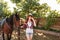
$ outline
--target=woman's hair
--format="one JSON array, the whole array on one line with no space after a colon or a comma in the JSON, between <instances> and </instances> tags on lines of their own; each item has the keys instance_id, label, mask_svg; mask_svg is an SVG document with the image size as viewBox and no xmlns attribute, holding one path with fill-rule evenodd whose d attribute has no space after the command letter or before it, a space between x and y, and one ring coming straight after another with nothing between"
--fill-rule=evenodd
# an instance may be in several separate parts
<instances>
[{"instance_id":1,"label":"woman's hair","mask_svg":"<svg viewBox=\"0 0 60 40\"><path fill-rule=\"evenodd\" d=\"M32 15L28 15L26 19L26 24L28 22L29 18L30 17L34 18L33 17ZM31 18L30 20L33 22L33 20Z\"/></svg>"}]
</instances>

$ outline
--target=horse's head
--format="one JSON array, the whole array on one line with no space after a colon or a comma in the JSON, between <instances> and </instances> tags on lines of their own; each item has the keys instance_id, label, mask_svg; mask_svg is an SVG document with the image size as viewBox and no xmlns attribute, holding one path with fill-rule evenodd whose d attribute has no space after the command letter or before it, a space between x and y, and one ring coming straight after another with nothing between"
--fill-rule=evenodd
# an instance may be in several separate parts
<instances>
[{"instance_id":1,"label":"horse's head","mask_svg":"<svg viewBox=\"0 0 60 40\"><path fill-rule=\"evenodd\" d=\"M14 13L14 18L13 18L15 26L18 27L19 27L20 23L20 21L19 14L17 12L15 15Z\"/></svg>"}]
</instances>

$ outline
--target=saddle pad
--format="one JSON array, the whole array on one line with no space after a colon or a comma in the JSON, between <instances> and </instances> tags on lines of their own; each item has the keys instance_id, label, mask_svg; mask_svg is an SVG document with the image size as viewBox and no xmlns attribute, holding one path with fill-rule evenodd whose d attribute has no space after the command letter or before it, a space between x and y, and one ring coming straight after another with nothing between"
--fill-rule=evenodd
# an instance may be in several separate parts
<instances>
[{"instance_id":1,"label":"saddle pad","mask_svg":"<svg viewBox=\"0 0 60 40\"><path fill-rule=\"evenodd\" d=\"M5 17L4 19L0 21L0 25L1 27L4 23L6 19Z\"/></svg>"}]
</instances>

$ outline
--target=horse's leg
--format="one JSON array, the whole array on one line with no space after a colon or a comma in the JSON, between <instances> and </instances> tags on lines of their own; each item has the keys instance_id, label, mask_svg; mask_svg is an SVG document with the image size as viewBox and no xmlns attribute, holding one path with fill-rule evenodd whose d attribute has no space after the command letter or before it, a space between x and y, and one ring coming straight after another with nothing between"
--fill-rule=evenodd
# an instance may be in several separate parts
<instances>
[{"instance_id":1,"label":"horse's leg","mask_svg":"<svg viewBox=\"0 0 60 40\"><path fill-rule=\"evenodd\" d=\"M11 32L7 33L7 40L10 40L11 38L11 33L9 33Z\"/></svg>"},{"instance_id":2,"label":"horse's leg","mask_svg":"<svg viewBox=\"0 0 60 40\"><path fill-rule=\"evenodd\" d=\"M7 34L7 40L11 40L9 38L9 34Z\"/></svg>"},{"instance_id":3,"label":"horse's leg","mask_svg":"<svg viewBox=\"0 0 60 40\"><path fill-rule=\"evenodd\" d=\"M12 33L10 33L9 38L10 36L10 40L11 40L11 37Z\"/></svg>"},{"instance_id":4,"label":"horse's leg","mask_svg":"<svg viewBox=\"0 0 60 40\"><path fill-rule=\"evenodd\" d=\"M12 33L8 34L7 35L7 40L11 40L11 37Z\"/></svg>"},{"instance_id":5,"label":"horse's leg","mask_svg":"<svg viewBox=\"0 0 60 40\"><path fill-rule=\"evenodd\" d=\"M4 33L4 31L2 34L3 40L5 40Z\"/></svg>"},{"instance_id":6,"label":"horse's leg","mask_svg":"<svg viewBox=\"0 0 60 40\"><path fill-rule=\"evenodd\" d=\"M17 31L18 29L18 40L20 40L20 27L18 27Z\"/></svg>"}]
</instances>

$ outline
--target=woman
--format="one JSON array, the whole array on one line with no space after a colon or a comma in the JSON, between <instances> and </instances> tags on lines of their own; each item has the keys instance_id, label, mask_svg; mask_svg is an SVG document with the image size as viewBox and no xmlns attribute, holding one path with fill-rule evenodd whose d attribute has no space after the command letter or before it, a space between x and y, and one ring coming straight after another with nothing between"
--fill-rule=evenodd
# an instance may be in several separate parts
<instances>
[{"instance_id":1,"label":"woman","mask_svg":"<svg viewBox=\"0 0 60 40\"><path fill-rule=\"evenodd\" d=\"M26 22L26 36L27 40L32 40L33 34L33 26L37 26L36 25L35 21L32 15L30 15L32 14L28 15Z\"/></svg>"}]
</instances>

